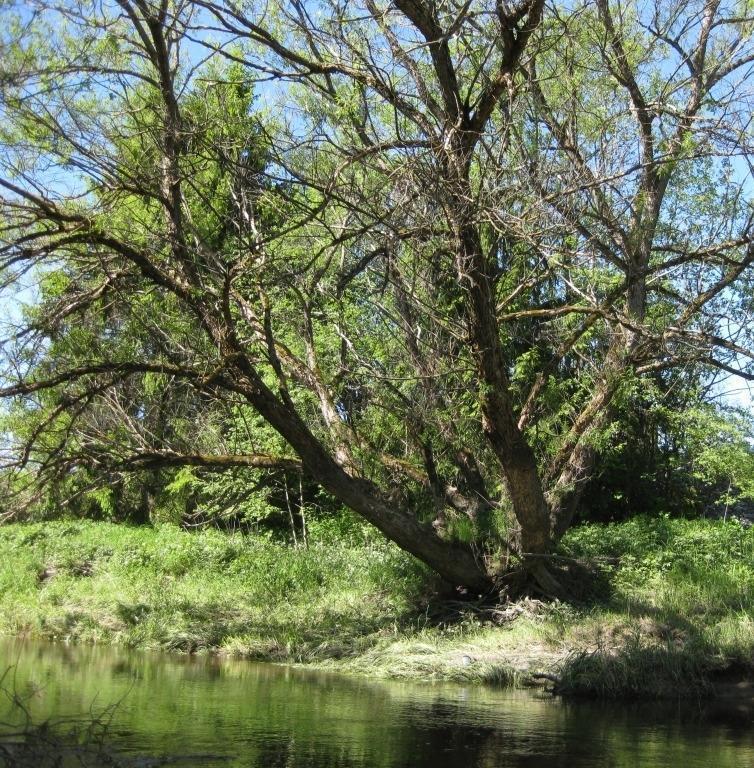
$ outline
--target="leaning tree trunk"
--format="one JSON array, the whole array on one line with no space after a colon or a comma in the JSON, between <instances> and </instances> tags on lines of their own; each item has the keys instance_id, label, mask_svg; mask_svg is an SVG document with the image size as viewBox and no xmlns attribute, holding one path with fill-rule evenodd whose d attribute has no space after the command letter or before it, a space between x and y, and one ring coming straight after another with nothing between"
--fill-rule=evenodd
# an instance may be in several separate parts
<instances>
[{"instance_id":1,"label":"leaning tree trunk","mask_svg":"<svg viewBox=\"0 0 754 768\"><path fill-rule=\"evenodd\" d=\"M478 593L488 593L495 583L487 571L485 562L468 545L443 539L431 525L419 521L411 511L405 510L391 500L371 481L349 474L334 458L303 421L291 403L275 396L246 358L239 356L235 367L238 374L233 386L295 450L308 474L339 501L376 527L401 548L414 555L451 584L467 587Z\"/></svg>"}]
</instances>

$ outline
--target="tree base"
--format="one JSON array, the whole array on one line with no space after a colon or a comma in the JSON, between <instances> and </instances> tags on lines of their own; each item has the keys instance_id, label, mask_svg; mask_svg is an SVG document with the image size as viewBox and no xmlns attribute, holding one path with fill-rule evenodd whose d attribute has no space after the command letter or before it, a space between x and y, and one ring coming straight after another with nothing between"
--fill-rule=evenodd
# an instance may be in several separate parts
<instances>
[{"instance_id":1,"label":"tree base","mask_svg":"<svg viewBox=\"0 0 754 768\"><path fill-rule=\"evenodd\" d=\"M540 599L573 602L592 601L608 598L610 591L610 582L603 570L593 563L555 555L530 557L518 566L503 573L496 579L495 590L500 596L510 600L517 600L524 597L535 597Z\"/></svg>"}]
</instances>

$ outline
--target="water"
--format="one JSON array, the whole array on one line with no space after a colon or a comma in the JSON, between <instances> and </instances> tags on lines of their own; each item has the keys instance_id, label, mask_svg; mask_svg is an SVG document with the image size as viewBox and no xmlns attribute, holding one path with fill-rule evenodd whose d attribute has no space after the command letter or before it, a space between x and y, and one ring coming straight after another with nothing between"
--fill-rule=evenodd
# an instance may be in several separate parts
<instances>
[{"instance_id":1,"label":"water","mask_svg":"<svg viewBox=\"0 0 754 768\"><path fill-rule=\"evenodd\" d=\"M700 702L685 706L615 705L561 701L539 694L472 686L371 681L278 666L225 659L191 658L132 652L103 647L73 647L0 640L0 671L12 665L16 689L30 696L28 706L35 719L85 714L119 701L107 738L124 756L183 756L178 765L277 768L494 768L547 766L610 768L681 766L691 768L754 766L754 728L748 711L720 710ZM7 706L0 700L0 721L8 719Z\"/></svg>"}]
</instances>

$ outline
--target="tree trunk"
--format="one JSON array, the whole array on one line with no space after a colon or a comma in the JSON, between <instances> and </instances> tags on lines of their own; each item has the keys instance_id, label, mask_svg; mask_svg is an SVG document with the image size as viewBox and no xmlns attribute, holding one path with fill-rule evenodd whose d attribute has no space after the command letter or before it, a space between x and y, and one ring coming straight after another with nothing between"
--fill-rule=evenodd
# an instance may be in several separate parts
<instances>
[{"instance_id":1,"label":"tree trunk","mask_svg":"<svg viewBox=\"0 0 754 768\"><path fill-rule=\"evenodd\" d=\"M294 409L280 401L264 383L246 359L242 357L237 364L240 376L235 385L250 403L291 446L299 456L307 473L338 500L372 524L400 547L420 559L451 584L465 586L479 593L487 593L493 588L493 581L481 557L477 557L470 546L445 540L427 523L422 523L411 513L402 510L388 499L373 482L349 474L336 461L310 430Z\"/></svg>"},{"instance_id":2,"label":"tree trunk","mask_svg":"<svg viewBox=\"0 0 754 768\"><path fill-rule=\"evenodd\" d=\"M467 291L467 319L469 327L469 340L480 380L479 393L484 433L500 462L515 515L521 529L519 546L522 556L545 554L550 546L550 531L549 512L534 454L517 424L510 393L511 385L508 373L508 364L502 349L493 288L490 276L493 272L492 266L485 257L477 228L472 224L465 224L458 232L460 245L457 260L459 279Z\"/></svg>"}]
</instances>

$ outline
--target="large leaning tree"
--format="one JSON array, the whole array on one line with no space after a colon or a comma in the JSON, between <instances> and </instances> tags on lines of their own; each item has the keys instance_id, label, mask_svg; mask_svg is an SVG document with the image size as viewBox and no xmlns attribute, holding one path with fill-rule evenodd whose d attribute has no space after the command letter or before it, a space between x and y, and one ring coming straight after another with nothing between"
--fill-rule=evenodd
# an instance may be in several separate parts
<instances>
[{"instance_id":1,"label":"large leaning tree","mask_svg":"<svg viewBox=\"0 0 754 768\"><path fill-rule=\"evenodd\" d=\"M6 298L17 284L42 283L30 310L9 313L2 392L21 426L3 439L9 468L75 474L93 466L120 473L187 464L209 469L295 467L451 583L484 592L502 583L515 566L551 593L558 590L547 557L572 520L584 482L595 470L619 403L685 369L753 378L751 304L754 9L747 0L577 0L547 4L540 0L314 0L223 2L208 0L66 0L2 5L0 162L2 265ZM154 392L190 405L191 414L249 412L252 425L247 440L205 439L205 430L155 427Z\"/></svg>"}]
</instances>

